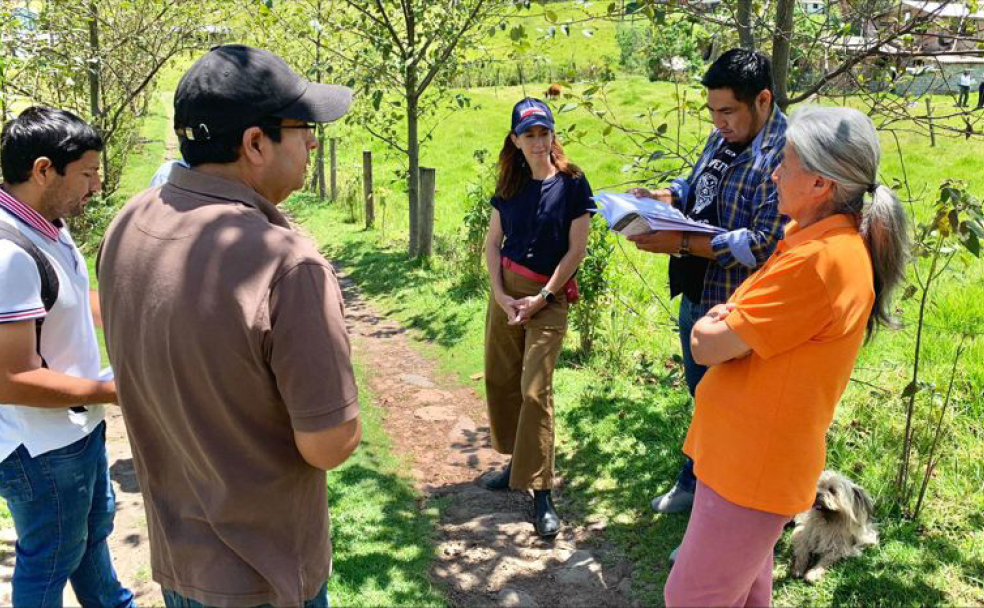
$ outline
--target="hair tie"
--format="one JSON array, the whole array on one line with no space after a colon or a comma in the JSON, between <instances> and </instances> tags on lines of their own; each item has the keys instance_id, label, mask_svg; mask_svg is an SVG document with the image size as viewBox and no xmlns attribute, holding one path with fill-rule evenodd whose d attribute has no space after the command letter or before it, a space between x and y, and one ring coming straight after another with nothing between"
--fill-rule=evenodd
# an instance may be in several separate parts
<instances>
[{"instance_id":1,"label":"hair tie","mask_svg":"<svg viewBox=\"0 0 984 608\"><path fill-rule=\"evenodd\" d=\"M868 193L873 195L876 191L880 184L876 183L872 183L866 190Z\"/></svg>"}]
</instances>

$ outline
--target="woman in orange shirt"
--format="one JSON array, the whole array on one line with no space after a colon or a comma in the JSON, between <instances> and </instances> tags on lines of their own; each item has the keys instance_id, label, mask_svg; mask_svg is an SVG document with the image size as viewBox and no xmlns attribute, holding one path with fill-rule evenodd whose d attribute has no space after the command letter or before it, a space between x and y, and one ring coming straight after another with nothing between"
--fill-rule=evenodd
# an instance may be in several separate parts
<instances>
[{"instance_id":1,"label":"woman in orange shirt","mask_svg":"<svg viewBox=\"0 0 984 608\"><path fill-rule=\"evenodd\" d=\"M694 325L691 341L695 361L712 367L697 388L695 413L683 450L694 459L698 485L691 519L664 592L667 606L767 605L771 602L773 548L790 517L813 506L816 484L825 463L825 435L862 343L878 325L889 324L890 295L902 277L908 247L905 214L891 190L876 183L881 149L870 118L854 109L810 106L800 109L789 121L784 159L772 177L778 187L780 212L791 218L784 239L764 266L741 285L728 303L714 308Z\"/></svg>"}]
</instances>

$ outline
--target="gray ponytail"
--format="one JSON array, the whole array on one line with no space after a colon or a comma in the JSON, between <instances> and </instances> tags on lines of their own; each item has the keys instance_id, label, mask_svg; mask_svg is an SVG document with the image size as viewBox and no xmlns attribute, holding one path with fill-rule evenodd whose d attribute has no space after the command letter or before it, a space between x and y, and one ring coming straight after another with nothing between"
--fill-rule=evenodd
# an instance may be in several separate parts
<instances>
[{"instance_id":1,"label":"gray ponytail","mask_svg":"<svg viewBox=\"0 0 984 608\"><path fill-rule=\"evenodd\" d=\"M878 325L892 326L891 295L903 278L909 247L906 214L891 188L876 183L880 156L880 146L874 126L869 117L856 109L837 107L804 106L791 117L787 131L787 144L794 147L804 167L810 171L821 174L833 182L832 213L854 215L872 260L875 298L867 326L867 335L869 339Z\"/></svg>"}]
</instances>

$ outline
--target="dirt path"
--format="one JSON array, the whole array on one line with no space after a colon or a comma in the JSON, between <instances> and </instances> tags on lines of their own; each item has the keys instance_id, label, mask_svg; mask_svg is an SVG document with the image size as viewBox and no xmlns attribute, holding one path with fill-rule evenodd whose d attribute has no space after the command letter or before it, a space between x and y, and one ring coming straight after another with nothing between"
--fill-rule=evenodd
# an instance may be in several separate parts
<instances>
[{"instance_id":1,"label":"dirt path","mask_svg":"<svg viewBox=\"0 0 984 608\"><path fill-rule=\"evenodd\" d=\"M483 474L501 467L506 459L491 449L484 403L472 388L461 387L438 373L436 366L398 324L376 313L359 295L353 283L342 275L349 327L356 356L370 371L368 385L379 406L385 410L384 425L398 452L408 456L413 481L426 498L441 505L442 517L436 532L437 556L431 577L445 588L453 606L613 606L637 604L631 601L631 564L606 550L599 529L566 524L554 541L543 541L533 533L531 498L524 492L488 492L475 483ZM119 508L110 547L120 579L136 592L140 605L162 605L159 587L150 578L146 521L120 410L108 407L108 453ZM9 605L14 536L12 529L0 530L0 606ZM77 606L69 586L64 597L67 606ZM558 510L565 515L563 491L557 493Z\"/></svg>"},{"instance_id":2,"label":"dirt path","mask_svg":"<svg viewBox=\"0 0 984 608\"><path fill-rule=\"evenodd\" d=\"M421 493L442 505L442 516L437 532L437 559L432 571L433 579L445 586L452 606L608 606L631 605L631 564L606 551L599 530L567 524L554 541L543 541L534 534L532 502L528 492L487 492L476 483L481 476L504 465L506 458L491 449L484 402L472 388L459 387L439 374L434 363L415 347L403 328L375 312L360 296L352 282L341 276L350 331L357 358L372 372L367 376L370 390L386 413L384 424L398 451L411 459L411 476ZM564 515L564 493L557 493L558 510Z\"/></svg>"}]
</instances>

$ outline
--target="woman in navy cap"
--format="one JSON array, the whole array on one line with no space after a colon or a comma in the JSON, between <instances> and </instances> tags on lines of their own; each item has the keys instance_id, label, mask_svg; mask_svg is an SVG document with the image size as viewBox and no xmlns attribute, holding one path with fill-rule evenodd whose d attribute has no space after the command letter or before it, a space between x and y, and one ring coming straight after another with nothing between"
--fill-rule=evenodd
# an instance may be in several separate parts
<instances>
[{"instance_id":1,"label":"woman in navy cap","mask_svg":"<svg viewBox=\"0 0 984 608\"><path fill-rule=\"evenodd\" d=\"M493 447L500 453L513 455L505 469L486 478L483 485L490 489L534 490L535 530L543 538L557 535L561 524L552 502L554 451L554 422L552 378L567 326L568 306L578 298L574 275L585 254L590 225L591 189L581 169L569 162L557 140L550 108L539 99L525 98L513 108L512 125L499 156L498 177L486 247L492 294L487 316L485 354L485 377Z\"/></svg>"}]
</instances>

